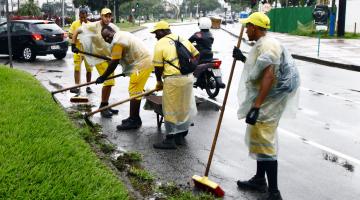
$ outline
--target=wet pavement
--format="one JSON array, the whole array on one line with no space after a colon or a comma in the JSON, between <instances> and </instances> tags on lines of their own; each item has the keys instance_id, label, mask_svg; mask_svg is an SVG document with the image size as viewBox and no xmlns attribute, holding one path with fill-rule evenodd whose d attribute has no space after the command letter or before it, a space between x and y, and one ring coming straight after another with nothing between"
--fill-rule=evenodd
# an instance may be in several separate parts
<instances>
[{"instance_id":1,"label":"wet pavement","mask_svg":"<svg viewBox=\"0 0 360 200\"><path fill-rule=\"evenodd\" d=\"M318 55L318 38L305 37L301 36L297 36L286 34L280 33L268 32L269 35L277 39L285 45L294 56L302 59L303 60L307 60L318 61L320 64L326 62L330 62L325 64L335 63L339 66L350 66L354 69L360 70L360 39L320 39L319 56ZM229 32L232 36L238 36L240 31L241 26L238 22L234 24L229 24L225 26L222 26L222 29ZM244 38L248 39L245 33L244 34Z\"/></svg>"},{"instance_id":2,"label":"wet pavement","mask_svg":"<svg viewBox=\"0 0 360 200\"><path fill-rule=\"evenodd\" d=\"M360 77L360 73L341 69L333 68L301 61L297 61L302 80L300 102L300 108L296 119L281 119L279 133L279 187L284 199L298 200L309 199L357 199L360 195L360 168L360 126L357 122L360 118L360 87L357 83ZM138 151L144 155L144 165L147 169L156 174L160 181L173 181L179 184L187 185L191 180L192 174L203 175L207 160L219 113L218 107L205 98L198 103L198 114L194 120L194 126L190 127L190 132L186 139L186 144L173 151L157 150L152 147L153 143L161 140L165 132L164 126L159 131L156 124L156 116L153 111L141 110L143 125L139 130L122 132L116 131L116 127L128 114L128 104L116 107L121 113L111 119L105 119L96 114L91 119L103 126L103 132L112 143L116 144L119 150ZM244 143L245 122L237 120L236 115L237 102L236 98L237 86L242 68L242 63L237 63L234 76L218 142L210 171L210 179L218 183L225 191L226 195L224 199L245 199L254 200L260 198L261 194L238 190L235 183L239 179L249 179L255 172L256 162L247 156L247 149ZM61 61L56 60L53 56L40 57L33 63L27 63L15 62L14 67L27 71L35 76L50 91L73 85L72 54L69 50L67 57ZM215 38L214 46L215 56L221 59L223 63L221 67L225 84L227 81L232 61L231 52L237 39L222 30L212 30ZM128 78L118 78L110 99L110 104L128 98L127 93ZM87 95L83 87L82 95L88 96L94 110L99 105L101 86L93 85L94 94ZM196 25L173 26L173 32L188 37L197 29ZM156 41L153 35L144 30L136 33L138 37L143 39L151 52ZM68 92L56 94L58 99L65 108L75 106L68 101L73 95ZM151 89L155 86L155 77L153 73L146 86ZM223 89L215 101L220 105L224 94ZM204 91L196 89L196 96L207 96ZM242 48L246 51L251 48L244 43ZM82 80L85 81L85 69L82 73ZM97 78L97 73L94 69L93 79ZM6 62L2 58L0 62Z\"/></svg>"}]
</instances>

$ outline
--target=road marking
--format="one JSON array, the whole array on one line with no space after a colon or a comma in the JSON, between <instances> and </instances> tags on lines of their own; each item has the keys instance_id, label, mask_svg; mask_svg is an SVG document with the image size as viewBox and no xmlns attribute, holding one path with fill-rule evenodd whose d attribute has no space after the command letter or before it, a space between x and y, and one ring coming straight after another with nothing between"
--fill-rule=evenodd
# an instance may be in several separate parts
<instances>
[{"instance_id":1,"label":"road marking","mask_svg":"<svg viewBox=\"0 0 360 200\"><path fill-rule=\"evenodd\" d=\"M304 142L304 143L308 144L317 148L333 154L344 159L357 164L360 165L360 160L342 153L340 152L325 146L315 142L308 140L307 139L292 132L291 132L279 127L278 130L286 134L295 138L297 138Z\"/></svg>"},{"instance_id":2,"label":"road marking","mask_svg":"<svg viewBox=\"0 0 360 200\"><path fill-rule=\"evenodd\" d=\"M280 127L279 126L278 130L283 133L294 138L296 138L300 140L305 143L310 145L321 150L331 153L348 161L355 163L358 165L360 165L360 160L345 154L338 151L325 146L307 139L290 131L284 129ZM195 93L195 96L202 98L209 101L221 107L222 105L222 103L220 103L201 94L197 92L193 92ZM236 113L237 109L233 108L230 106L226 106L228 111L233 112L231 113Z\"/></svg>"},{"instance_id":3,"label":"road marking","mask_svg":"<svg viewBox=\"0 0 360 200\"><path fill-rule=\"evenodd\" d=\"M336 95L335 95L328 93L322 91L314 90L304 87L300 87L301 90L309 91L314 92L320 93L326 96L332 97L336 99L347 101L352 102L358 104L360 104L360 101L359 101L348 99L347 98Z\"/></svg>"}]
</instances>

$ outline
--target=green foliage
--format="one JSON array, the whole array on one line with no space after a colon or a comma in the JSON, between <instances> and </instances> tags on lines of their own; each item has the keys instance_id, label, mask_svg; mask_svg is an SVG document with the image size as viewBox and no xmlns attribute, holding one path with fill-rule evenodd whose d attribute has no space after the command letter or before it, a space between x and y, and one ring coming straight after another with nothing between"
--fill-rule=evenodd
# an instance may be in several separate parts
<instances>
[{"instance_id":1,"label":"green foliage","mask_svg":"<svg viewBox=\"0 0 360 200\"><path fill-rule=\"evenodd\" d=\"M87 4L87 0L73 0L74 7L77 8L81 6L82 5L86 5Z\"/></svg>"},{"instance_id":2,"label":"green foliage","mask_svg":"<svg viewBox=\"0 0 360 200\"><path fill-rule=\"evenodd\" d=\"M134 177L140 181L149 182L153 182L155 178L155 176L149 172L143 169L135 167L132 166L129 171L129 175Z\"/></svg>"},{"instance_id":3,"label":"green foliage","mask_svg":"<svg viewBox=\"0 0 360 200\"><path fill-rule=\"evenodd\" d=\"M128 195L125 187L103 163L99 160L86 142L82 139L82 135L89 134L87 129L75 127L61 107L54 103L48 91L30 74L0 66L0 102L1 106L0 113L0 199L128 199Z\"/></svg>"},{"instance_id":4,"label":"green foliage","mask_svg":"<svg viewBox=\"0 0 360 200\"><path fill-rule=\"evenodd\" d=\"M27 2L20 7L18 11L18 14L24 16L39 16L41 15L41 11L39 7L35 4L33 0L31 0Z\"/></svg>"},{"instance_id":5,"label":"green foliage","mask_svg":"<svg viewBox=\"0 0 360 200\"><path fill-rule=\"evenodd\" d=\"M173 200L213 200L217 199L212 195L207 193L202 193L195 195L190 191L188 190L184 190L180 188L174 183L166 183L168 184L160 185L156 190L158 191L165 194L168 198L166 199Z\"/></svg>"},{"instance_id":6,"label":"green foliage","mask_svg":"<svg viewBox=\"0 0 360 200\"><path fill-rule=\"evenodd\" d=\"M188 8L188 13L191 12L194 14L196 14L196 6L198 3L199 7L198 12L202 11L205 13L212 11L222 6L220 4L217 0L187 0L186 2L184 1L181 7L183 11L185 8L185 4L187 4Z\"/></svg>"}]
</instances>

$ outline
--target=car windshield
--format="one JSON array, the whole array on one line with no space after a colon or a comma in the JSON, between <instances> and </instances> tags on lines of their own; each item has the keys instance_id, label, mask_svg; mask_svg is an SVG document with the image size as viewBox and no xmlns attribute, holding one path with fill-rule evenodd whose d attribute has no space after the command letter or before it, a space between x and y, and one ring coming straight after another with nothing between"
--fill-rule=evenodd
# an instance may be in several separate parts
<instances>
[{"instance_id":1,"label":"car windshield","mask_svg":"<svg viewBox=\"0 0 360 200\"><path fill-rule=\"evenodd\" d=\"M54 23L50 23L46 24L45 23L43 24L36 24L34 25L40 29L40 30L44 30L49 32L58 31L62 29L58 26L58 25Z\"/></svg>"}]
</instances>

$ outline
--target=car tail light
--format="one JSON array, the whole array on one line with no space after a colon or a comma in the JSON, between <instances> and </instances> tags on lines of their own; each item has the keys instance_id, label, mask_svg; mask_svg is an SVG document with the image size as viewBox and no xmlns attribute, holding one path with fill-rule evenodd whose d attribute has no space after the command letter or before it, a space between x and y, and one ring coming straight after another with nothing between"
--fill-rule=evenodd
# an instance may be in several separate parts
<instances>
[{"instance_id":1,"label":"car tail light","mask_svg":"<svg viewBox=\"0 0 360 200\"><path fill-rule=\"evenodd\" d=\"M213 63L213 67L217 69L221 67L220 66L222 62L221 60L214 60Z\"/></svg>"},{"instance_id":2,"label":"car tail light","mask_svg":"<svg viewBox=\"0 0 360 200\"><path fill-rule=\"evenodd\" d=\"M32 36L33 39L39 41L37 40L42 40L43 38L43 36L42 35L37 33L33 33Z\"/></svg>"}]
</instances>

